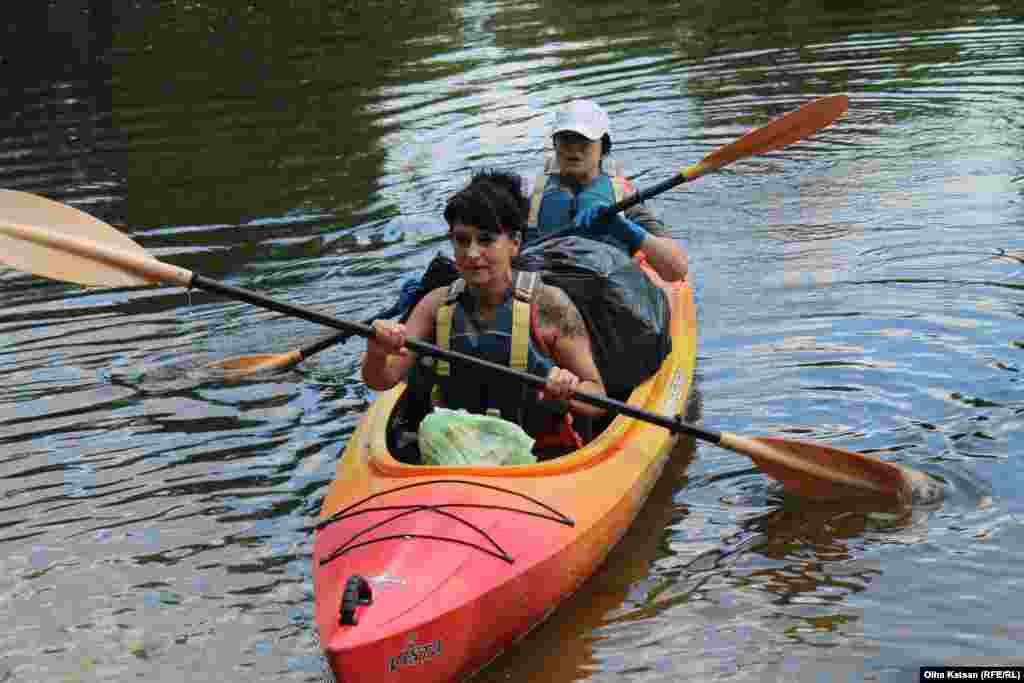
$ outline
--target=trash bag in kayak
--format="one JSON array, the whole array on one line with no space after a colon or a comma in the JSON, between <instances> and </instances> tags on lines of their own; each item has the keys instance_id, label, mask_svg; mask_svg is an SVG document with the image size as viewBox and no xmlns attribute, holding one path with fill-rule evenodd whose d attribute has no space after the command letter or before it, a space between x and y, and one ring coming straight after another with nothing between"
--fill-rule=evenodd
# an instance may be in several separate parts
<instances>
[{"instance_id":1,"label":"trash bag in kayak","mask_svg":"<svg viewBox=\"0 0 1024 683\"><path fill-rule=\"evenodd\" d=\"M513 263L514 268L540 272L544 283L558 287L565 291L578 308L588 327L595 359L609 396L624 398L631 390L654 374L671 351L670 304L665 292L651 281L631 258L615 246L582 237L573 236L550 240L524 250Z\"/></svg>"},{"instance_id":2,"label":"trash bag in kayak","mask_svg":"<svg viewBox=\"0 0 1024 683\"><path fill-rule=\"evenodd\" d=\"M436 408L421 421L418 431L418 443L424 464L454 466L477 465L504 465L531 464L538 461L532 452L534 441L520 426L495 416L474 414L467 411Z\"/></svg>"}]
</instances>

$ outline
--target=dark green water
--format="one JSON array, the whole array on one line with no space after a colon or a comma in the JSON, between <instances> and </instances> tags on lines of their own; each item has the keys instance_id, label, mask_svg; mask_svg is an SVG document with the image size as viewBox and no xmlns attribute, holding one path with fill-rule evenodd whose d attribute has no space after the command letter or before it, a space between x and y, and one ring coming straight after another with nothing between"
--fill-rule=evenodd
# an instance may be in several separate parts
<instances>
[{"instance_id":1,"label":"dark green water","mask_svg":"<svg viewBox=\"0 0 1024 683\"><path fill-rule=\"evenodd\" d=\"M742 162L649 202L689 251L700 316L698 383L702 420L713 429L820 439L930 472L950 485L946 502L899 518L784 499L774 484L738 455L702 444L681 449L630 534L600 573L548 623L481 675L482 681L915 681L921 664L1023 664L1024 620L1017 602L1024 576L1024 390L1024 78L1024 9L1000 1L873 3L874 10L837 2L458 3L224 2L63 0L32 3L6 22L0 54L0 185L69 203L119 227L163 260L298 304L361 320L392 303L400 285L445 246L441 207L474 169L494 164L533 175L544 157L552 109L574 95L598 99L612 114L616 155L641 184L658 182L750 129L819 96L848 93L851 111L834 127L782 151ZM325 333L321 328L200 292L172 288L92 290L0 270L0 681L311 681L321 676L314 631L309 533L340 451L371 396L359 381L360 341L326 351L291 373L233 385L201 369L206 362L241 354L288 351Z\"/></svg>"}]
</instances>

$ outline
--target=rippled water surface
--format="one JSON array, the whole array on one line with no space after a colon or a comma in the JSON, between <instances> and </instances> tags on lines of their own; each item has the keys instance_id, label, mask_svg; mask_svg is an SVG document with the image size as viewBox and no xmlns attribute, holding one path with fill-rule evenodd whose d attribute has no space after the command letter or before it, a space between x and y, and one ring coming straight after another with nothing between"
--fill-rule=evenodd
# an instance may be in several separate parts
<instances>
[{"instance_id":1,"label":"rippled water surface","mask_svg":"<svg viewBox=\"0 0 1024 683\"><path fill-rule=\"evenodd\" d=\"M630 533L598 574L547 623L481 674L482 681L915 680L921 664L1023 664L1024 621L1017 601L1024 582L1024 396L1020 381L1024 355L1024 10L1002 2L830 3L787 2L596 3L490 1L398 3L64 0L33 4L7 23L0 55L0 186L63 201L116 226L163 260L298 304L359 321L392 304L403 279L415 275L444 244L443 202L477 167L502 166L533 176L544 156L553 107L575 95L596 98L613 116L614 153L641 185L658 182L750 129L817 97L847 92L851 110L837 125L782 151L740 162L649 202L689 251L699 308L698 417L712 429L813 438L913 466L945 480L951 493L941 504L901 516L789 500L745 458L704 444L683 444ZM325 329L213 295L168 287L89 289L0 269L0 681L315 681L322 672L314 633L310 532L343 445L372 396L359 381L359 340L329 349L287 373L232 383L202 366L230 356L292 350L326 333Z\"/></svg>"}]
</instances>

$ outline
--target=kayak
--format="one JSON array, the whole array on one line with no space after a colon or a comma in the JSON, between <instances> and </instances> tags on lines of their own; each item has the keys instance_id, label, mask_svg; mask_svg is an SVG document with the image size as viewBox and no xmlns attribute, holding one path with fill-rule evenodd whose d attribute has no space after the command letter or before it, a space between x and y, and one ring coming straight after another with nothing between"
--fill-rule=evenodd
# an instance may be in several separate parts
<instances>
[{"instance_id":1,"label":"kayak","mask_svg":"<svg viewBox=\"0 0 1024 683\"><path fill-rule=\"evenodd\" d=\"M396 436L390 433L406 387L401 384L381 394L372 402L344 451L322 507L313 548L315 615L324 654L338 683L367 681L438 682L460 681L474 674L541 622L593 574L636 517L675 446L678 436L647 422L619 415L582 449L535 464L496 466L409 465L395 458ZM673 348L655 375L633 390L627 402L644 410L671 416L682 413L689 397L696 358L696 315L692 289L688 282L666 284L645 266L647 274L670 295Z\"/></svg>"},{"instance_id":2,"label":"kayak","mask_svg":"<svg viewBox=\"0 0 1024 683\"><path fill-rule=\"evenodd\" d=\"M392 453L394 435L388 432L400 408L405 386L400 384L374 399L346 447L322 507L313 549L315 615L322 649L338 683L365 681L448 682L470 677L542 621L593 573L634 520L672 451L679 436L647 422L620 415L583 448L560 457L530 465L464 466L413 465L398 461ZM682 413L689 397L696 358L696 315L692 289L688 282L666 284L647 268L647 275L667 291L671 305L672 349L655 375L636 388L627 401L634 406L667 416Z\"/></svg>"}]
</instances>

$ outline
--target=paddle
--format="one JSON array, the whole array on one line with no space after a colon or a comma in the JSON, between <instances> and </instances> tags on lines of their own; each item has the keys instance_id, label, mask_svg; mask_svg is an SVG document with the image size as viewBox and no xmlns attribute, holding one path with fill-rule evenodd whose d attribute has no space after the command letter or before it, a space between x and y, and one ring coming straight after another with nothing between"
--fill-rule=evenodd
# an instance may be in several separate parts
<instances>
[{"instance_id":1,"label":"paddle","mask_svg":"<svg viewBox=\"0 0 1024 683\"><path fill-rule=\"evenodd\" d=\"M606 219L617 213L656 196L685 182L691 181L740 159L777 150L810 135L838 119L848 109L848 95L837 95L818 99L780 117L761 127L748 132L738 139L716 150L699 162L684 169L674 177L632 195L613 205L602 208L598 220ZM235 377L267 371L288 369L313 354L350 338L352 333L345 332L326 337L305 347L283 354L264 354L231 358L208 366L228 371ZM419 296L407 297L404 286L402 298L391 308L366 322L370 324L373 319L392 317L413 308ZM567 225L543 237L538 243L564 236L574 232L575 226ZM430 290L420 286L420 296ZM404 301L406 308L400 308Z\"/></svg>"},{"instance_id":2,"label":"paddle","mask_svg":"<svg viewBox=\"0 0 1024 683\"><path fill-rule=\"evenodd\" d=\"M373 328L280 302L260 294L213 280L187 270L155 259L128 238L102 222L78 218L56 231L22 223L0 221L0 262L53 279L86 284L165 283L217 292L228 297L369 338L375 334ZM721 446L748 457L792 493L819 500L854 497L880 498L902 504L933 499L940 487L924 474L862 454L816 443L771 437L749 438L725 432L713 432L675 418L652 413L610 398L576 391L573 398ZM406 344L413 351L511 376L536 387L544 387L546 379L411 338ZM0 194L0 206L6 205L4 199L30 201L3 190ZM54 256L59 256L60 267L54 267ZM74 235L88 232L89 239Z\"/></svg>"},{"instance_id":3,"label":"paddle","mask_svg":"<svg viewBox=\"0 0 1024 683\"><path fill-rule=\"evenodd\" d=\"M736 140L716 150L697 163L685 168L676 175L662 182L638 192L613 205L601 208L597 219L605 219L686 182L694 180L708 173L722 168L738 160L774 151L807 137L835 121L847 110L849 102L848 95L835 95L817 99L773 120L764 126L751 130ZM568 225L542 237L541 242L561 237L578 230L574 225Z\"/></svg>"},{"instance_id":4,"label":"paddle","mask_svg":"<svg viewBox=\"0 0 1024 683\"><path fill-rule=\"evenodd\" d=\"M230 378L234 379L262 372L283 370L292 367L313 354L350 338L355 335L347 330L323 338L304 347L282 354L263 354L235 357L209 364L205 367L221 370ZM364 325L371 325L374 320L388 318L409 313L423 296L434 288L451 284L458 276L453 262L439 253L433 258L422 276L409 278L401 285L398 302L363 322Z\"/></svg>"},{"instance_id":5,"label":"paddle","mask_svg":"<svg viewBox=\"0 0 1024 683\"><path fill-rule=\"evenodd\" d=\"M354 334L348 330L327 336L294 350L285 353L271 354L259 354L234 357L210 363L203 367L219 370L231 379L267 372L283 371L291 368L312 355L351 338ZM363 325L370 325L377 319L389 318L402 311L396 305L364 321Z\"/></svg>"},{"instance_id":6,"label":"paddle","mask_svg":"<svg viewBox=\"0 0 1024 683\"><path fill-rule=\"evenodd\" d=\"M219 370L232 378L236 378L265 372L282 371L291 368L312 355L351 338L355 334L350 331L342 331L327 336L294 350L285 353L238 356L206 364L206 368ZM390 318L405 311L408 304L403 298L390 307L381 311L376 315L364 321L362 325L371 325L375 320Z\"/></svg>"}]
</instances>

